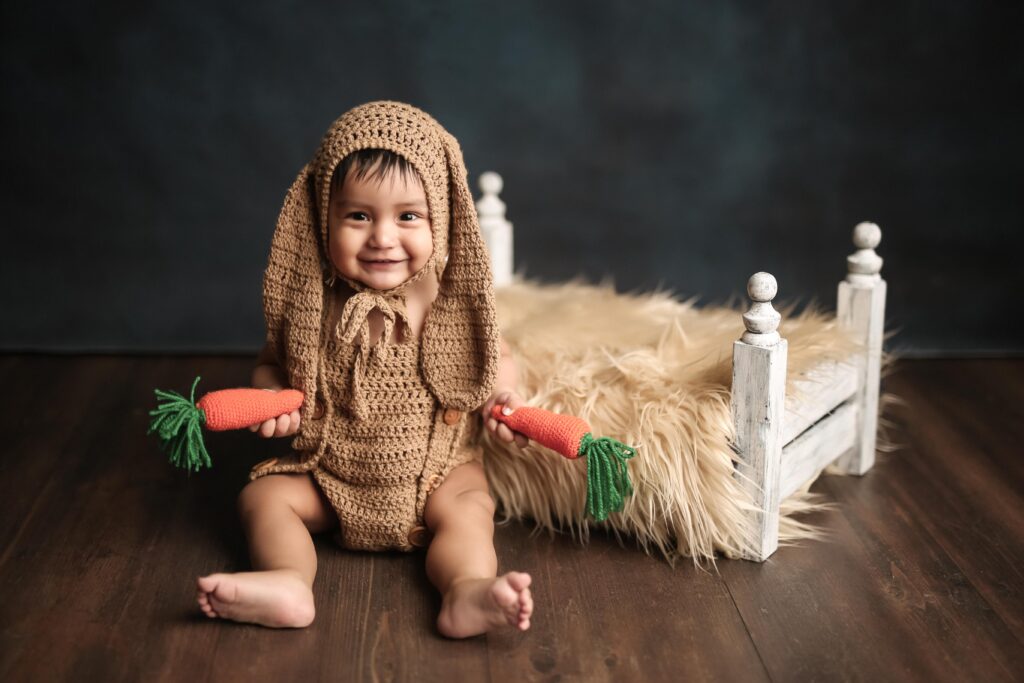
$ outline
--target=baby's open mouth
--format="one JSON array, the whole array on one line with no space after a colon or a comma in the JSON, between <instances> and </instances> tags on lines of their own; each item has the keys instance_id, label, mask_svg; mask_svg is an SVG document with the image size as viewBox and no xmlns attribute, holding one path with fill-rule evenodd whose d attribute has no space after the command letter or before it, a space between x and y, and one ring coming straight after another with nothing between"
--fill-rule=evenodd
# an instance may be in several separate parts
<instances>
[{"instance_id":1,"label":"baby's open mouth","mask_svg":"<svg viewBox=\"0 0 1024 683\"><path fill-rule=\"evenodd\" d=\"M365 266L371 268L387 268L404 262L404 260L398 259L361 259Z\"/></svg>"}]
</instances>

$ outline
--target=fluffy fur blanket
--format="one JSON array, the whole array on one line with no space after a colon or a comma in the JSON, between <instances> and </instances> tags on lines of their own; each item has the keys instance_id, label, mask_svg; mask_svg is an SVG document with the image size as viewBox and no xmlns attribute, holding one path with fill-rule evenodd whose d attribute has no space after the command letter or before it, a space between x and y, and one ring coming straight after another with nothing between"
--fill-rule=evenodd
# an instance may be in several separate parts
<instances>
[{"instance_id":1,"label":"fluffy fur blanket","mask_svg":"<svg viewBox=\"0 0 1024 683\"><path fill-rule=\"evenodd\" d=\"M741 306L695 307L692 300L682 302L663 292L638 295L617 293L611 285L596 286L575 282L550 286L520 281L496 292L501 332L518 360L520 392L529 404L587 419L598 436L611 436L638 447L640 453L628 464L635 491L623 510L597 526L609 529L620 539L632 536L647 553L656 547L671 564L681 556L714 562L716 552L735 558L748 549L752 533L748 523L749 498L734 477L730 404L732 344L742 334ZM567 460L533 443L523 450L485 435L484 447L488 480L505 519L532 518L540 530L571 532L579 541L587 541L592 523L584 519L585 462ZM783 316L780 332L789 342L787 394L794 380L823 358L843 360L856 348L853 342L840 330L833 317L812 306L793 318L791 306L779 308ZM782 504L780 543L814 536L817 530L791 517L821 504L805 490L810 483Z\"/></svg>"}]
</instances>

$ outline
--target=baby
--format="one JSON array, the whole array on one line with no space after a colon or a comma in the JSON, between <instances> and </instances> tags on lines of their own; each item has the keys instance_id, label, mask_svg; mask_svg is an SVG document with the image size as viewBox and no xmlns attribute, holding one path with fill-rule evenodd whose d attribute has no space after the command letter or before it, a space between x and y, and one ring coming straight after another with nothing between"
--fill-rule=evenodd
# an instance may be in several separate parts
<instances>
[{"instance_id":1,"label":"baby","mask_svg":"<svg viewBox=\"0 0 1024 683\"><path fill-rule=\"evenodd\" d=\"M264 437L294 436L292 456L255 465L238 503L254 571L199 577L197 600L204 614L274 627L305 627L314 620L313 582L318 564L311 534L332 531L343 547L365 550L411 550L427 545L426 574L444 597L437 621L439 632L453 638L469 637L508 625L527 630L533 610L529 574L511 571L498 577L492 530L494 507L476 444L482 419L496 403L514 411L523 401L515 392L517 369L497 331L490 271L458 143L432 117L413 107L395 102L373 102L348 111L330 127L315 156L291 187L278 220L263 285L267 341L253 374L252 385L275 392L289 386L305 392L302 409L249 427ZM485 427L501 439L526 445L527 438L488 418Z\"/></svg>"}]
</instances>

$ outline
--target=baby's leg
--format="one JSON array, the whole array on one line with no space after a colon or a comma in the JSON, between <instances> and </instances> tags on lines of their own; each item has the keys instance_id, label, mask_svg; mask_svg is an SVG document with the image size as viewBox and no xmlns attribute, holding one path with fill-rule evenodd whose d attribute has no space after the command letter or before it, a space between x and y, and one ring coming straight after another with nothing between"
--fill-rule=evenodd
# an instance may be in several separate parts
<instances>
[{"instance_id":1,"label":"baby's leg","mask_svg":"<svg viewBox=\"0 0 1024 683\"><path fill-rule=\"evenodd\" d=\"M427 556L427 575L444 597L437 624L441 634L456 638L473 636L511 624L523 630L529 628L533 606L529 574L511 571L497 578L497 560L493 545L493 518L495 507L489 492L483 468L479 463L469 463L455 468L436 491L428 498L424 515L426 524L434 534Z\"/></svg>"},{"instance_id":2,"label":"baby's leg","mask_svg":"<svg viewBox=\"0 0 1024 683\"><path fill-rule=\"evenodd\" d=\"M325 531L338 523L336 517L309 474L279 474L266 476L249 483L238 498L239 512L249 543L251 561L254 571L229 574L212 574L198 579L197 601L206 615L276 627L302 627L311 624L315 614L312 592L312 585L316 572L316 554L310 532Z\"/></svg>"}]
</instances>

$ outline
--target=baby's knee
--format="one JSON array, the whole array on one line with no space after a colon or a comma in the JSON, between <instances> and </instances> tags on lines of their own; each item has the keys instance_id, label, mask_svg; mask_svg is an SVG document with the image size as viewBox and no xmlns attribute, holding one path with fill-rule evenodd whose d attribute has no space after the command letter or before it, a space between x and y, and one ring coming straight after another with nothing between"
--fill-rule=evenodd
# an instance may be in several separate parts
<instances>
[{"instance_id":1,"label":"baby's knee","mask_svg":"<svg viewBox=\"0 0 1024 683\"><path fill-rule=\"evenodd\" d=\"M275 495L276 488L272 479L273 474L250 481L240 492L237 499L237 509L241 519L246 519L273 504L278 496Z\"/></svg>"}]
</instances>

